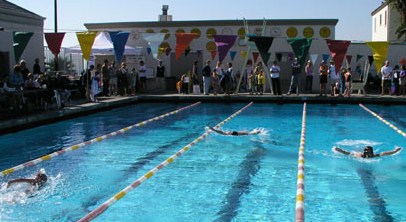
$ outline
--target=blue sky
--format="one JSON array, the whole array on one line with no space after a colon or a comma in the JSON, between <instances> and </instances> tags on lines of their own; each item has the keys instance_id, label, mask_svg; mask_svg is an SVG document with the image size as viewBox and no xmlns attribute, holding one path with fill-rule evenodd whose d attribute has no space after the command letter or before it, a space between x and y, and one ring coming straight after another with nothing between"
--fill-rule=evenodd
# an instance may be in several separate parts
<instances>
[{"instance_id":1,"label":"blue sky","mask_svg":"<svg viewBox=\"0 0 406 222\"><path fill-rule=\"evenodd\" d=\"M288 1L274 0L253 0L249 1L233 0L218 1L208 0L150 0L146 1L136 0L58 0L58 31L67 33L63 43L64 48L78 44L74 31L85 31L84 23L114 22L143 21L158 21L158 15L162 13L162 5L169 5L169 14L173 16L173 20L228 20L240 19L244 18L249 19L339 19L336 29L336 40L358 40L362 41L371 40L371 29L372 25L371 12L381 5L382 0L292 0ZM54 32L54 0L7 0L46 18L44 27L46 32Z\"/></svg>"}]
</instances>

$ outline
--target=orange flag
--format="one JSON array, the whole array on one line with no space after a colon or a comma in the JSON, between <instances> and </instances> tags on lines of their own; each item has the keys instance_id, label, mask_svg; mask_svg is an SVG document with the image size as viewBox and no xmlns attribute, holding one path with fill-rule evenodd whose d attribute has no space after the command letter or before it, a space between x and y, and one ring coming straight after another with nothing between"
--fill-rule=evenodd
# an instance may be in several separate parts
<instances>
[{"instance_id":1,"label":"orange flag","mask_svg":"<svg viewBox=\"0 0 406 222\"><path fill-rule=\"evenodd\" d=\"M180 59L179 58L185 51L189 45L190 43L197 35L196 33L176 33L176 60Z\"/></svg>"},{"instance_id":2,"label":"orange flag","mask_svg":"<svg viewBox=\"0 0 406 222\"><path fill-rule=\"evenodd\" d=\"M97 32L80 32L76 33L81 49L81 50L83 54L83 58L87 61L89 60L92 48Z\"/></svg>"}]
</instances>

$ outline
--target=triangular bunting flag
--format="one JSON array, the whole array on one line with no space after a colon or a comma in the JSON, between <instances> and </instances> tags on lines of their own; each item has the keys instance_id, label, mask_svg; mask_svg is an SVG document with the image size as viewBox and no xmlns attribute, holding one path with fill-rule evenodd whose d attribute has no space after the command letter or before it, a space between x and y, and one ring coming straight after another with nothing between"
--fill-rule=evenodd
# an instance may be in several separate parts
<instances>
[{"instance_id":1,"label":"triangular bunting flag","mask_svg":"<svg viewBox=\"0 0 406 222\"><path fill-rule=\"evenodd\" d=\"M93 44L96 37L97 32L80 32L76 33L79 44L81 48L81 50L83 54L83 59L86 59L84 60L89 61L90 56Z\"/></svg>"},{"instance_id":2,"label":"triangular bunting flag","mask_svg":"<svg viewBox=\"0 0 406 222\"><path fill-rule=\"evenodd\" d=\"M342 65L343 60L347 51L348 46L350 45L351 41L336 40L332 40L328 39L326 41L334 62L336 71L337 70L340 70Z\"/></svg>"},{"instance_id":3,"label":"triangular bunting flag","mask_svg":"<svg viewBox=\"0 0 406 222\"><path fill-rule=\"evenodd\" d=\"M235 51L230 51L229 53L232 61L234 61L234 59L236 55L237 52Z\"/></svg>"},{"instance_id":4,"label":"triangular bunting flag","mask_svg":"<svg viewBox=\"0 0 406 222\"><path fill-rule=\"evenodd\" d=\"M185 52L185 50L194 39L197 35L198 34L192 33L176 33L176 60L178 60L181 55Z\"/></svg>"},{"instance_id":5,"label":"triangular bunting flag","mask_svg":"<svg viewBox=\"0 0 406 222\"><path fill-rule=\"evenodd\" d=\"M157 54L158 59L162 58L162 54L164 53L165 49L166 48L159 48L158 51L158 56Z\"/></svg>"},{"instance_id":6,"label":"triangular bunting flag","mask_svg":"<svg viewBox=\"0 0 406 222\"><path fill-rule=\"evenodd\" d=\"M289 44L290 44L294 52L294 53L298 60L298 63L303 67L306 60L307 55L312 42L312 39L308 38L292 38L287 40Z\"/></svg>"},{"instance_id":7,"label":"triangular bunting flag","mask_svg":"<svg viewBox=\"0 0 406 222\"><path fill-rule=\"evenodd\" d=\"M369 48L370 47L373 52L373 60L375 63L375 65L377 72L380 72L380 70L384 63L386 59L388 50L389 42L383 41L379 42L366 42Z\"/></svg>"},{"instance_id":8,"label":"triangular bunting flag","mask_svg":"<svg viewBox=\"0 0 406 222\"><path fill-rule=\"evenodd\" d=\"M372 56L368 56L369 65L371 66L374 61L374 57ZM380 72L380 70L377 70L377 72Z\"/></svg>"},{"instance_id":9,"label":"triangular bunting flag","mask_svg":"<svg viewBox=\"0 0 406 222\"><path fill-rule=\"evenodd\" d=\"M13 45L14 49L15 61L17 63L25 49L30 39L34 33L30 32L13 32Z\"/></svg>"},{"instance_id":10,"label":"triangular bunting flag","mask_svg":"<svg viewBox=\"0 0 406 222\"><path fill-rule=\"evenodd\" d=\"M240 52L243 59L244 61L246 59L247 55L247 51L241 50Z\"/></svg>"},{"instance_id":11,"label":"triangular bunting flag","mask_svg":"<svg viewBox=\"0 0 406 222\"><path fill-rule=\"evenodd\" d=\"M109 32L110 38L112 41L114 49L115 57L116 61L119 62L121 61L123 55L125 50L125 46L127 43L130 33L128 32Z\"/></svg>"},{"instance_id":12,"label":"triangular bunting flag","mask_svg":"<svg viewBox=\"0 0 406 222\"><path fill-rule=\"evenodd\" d=\"M253 52L252 55L253 55L254 63L257 63L257 60L259 56L259 52Z\"/></svg>"},{"instance_id":13,"label":"triangular bunting flag","mask_svg":"<svg viewBox=\"0 0 406 222\"><path fill-rule=\"evenodd\" d=\"M330 56L329 54L322 54L323 61L328 62L328 60Z\"/></svg>"},{"instance_id":14,"label":"triangular bunting flag","mask_svg":"<svg viewBox=\"0 0 406 222\"><path fill-rule=\"evenodd\" d=\"M150 47L147 47L147 53L150 54L151 54L151 50L152 51Z\"/></svg>"},{"instance_id":15,"label":"triangular bunting flag","mask_svg":"<svg viewBox=\"0 0 406 222\"><path fill-rule=\"evenodd\" d=\"M357 54L356 58L356 62L357 62L364 56L362 55L361 55Z\"/></svg>"},{"instance_id":16,"label":"triangular bunting flag","mask_svg":"<svg viewBox=\"0 0 406 222\"><path fill-rule=\"evenodd\" d=\"M65 33L45 33L45 38L49 49L54 55L58 55L60 52L62 42L65 35Z\"/></svg>"},{"instance_id":17,"label":"triangular bunting flag","mask_svg":"<svg viewBox=\"0 0 406 222\"><path fill-rule=\"evenodd\" d=\"M211 55L211 58L213 61L216 56L217 54L217 51L210 51Z\"/></svg>"},{"instance_id":18,"label":"triangular bunting flag","mask_svg":"<svg viewBox=\"0 0 406 222\"><path fill-rule=\"evenodd\" d=\"M281 62L283 54L281 53L276 53L275 56L276 54L276 58L278 62Z\"/></svg>"},{"instance_id":19,"label":"triangular bunting flag","mask_svg":"<svg viewBox=\"0 0 406 222\"><path fill-rule=\"evenodd\" d=\"M268 52L272 44L274 38L273 37L257 36L250 36L248 41L252 41L256 43L255 44L260 54L262 59L266 66L268 63L268 61L270 57L270 53Z\"/></svg>"},{"instance_id":20,"label":"triangular bunting flag","mask_svg":"<svg viewBox=\"0 0 406 222\"><path fill-rule=\"evenodd\" d=\"M318 54L310 54L310 57L313 65L315 65L316 62L318 57Z\"/></svg>"},{"instance_id":21,"label":"triangular bunting flag","mask_svg":"<svg viewBox=\"0 0 406 222\"><path fill-rule=\"evenodd\" d=\"M158 57L158 49L160 45L164 40L166 33L143 33L142 35L145 41L148 42L149 48L150 48L148 54L149 54L152 52L154 58L157 59Z\"/></svg>"},{"instance_id":22,"label":"triangular bunting flag","mask_svg":"<svg viewBox=\"0 0 406 222\"><path fill-rule=\"evenodd\" d=\"M222 62L228 52L234 44L235 41L237 37L236 35L214 35L214 40L217 46L217 50L219 55L219 62Z\"/></svg>"},{"instance_id":23,"label":"triangular bunting flag","mask_svg":"<svg viewBox=\"0 0 406 222\"><path fill-rule=\"evenodd\" d=\"M348 66L351 66L352 55L346 55L346 58Z\"/></svg>"}]
</instances>

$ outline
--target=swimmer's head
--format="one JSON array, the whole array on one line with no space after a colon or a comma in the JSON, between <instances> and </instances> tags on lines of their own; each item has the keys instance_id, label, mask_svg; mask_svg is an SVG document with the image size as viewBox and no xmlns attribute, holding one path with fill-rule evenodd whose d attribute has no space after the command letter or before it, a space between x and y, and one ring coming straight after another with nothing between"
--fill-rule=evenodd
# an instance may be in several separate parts
<instances>
[{"instance_id":1,"label":"swimmer's head","mask_svg":"<svg viewBox=\"0 0 406 222\"><path fill-rule=\"evenodd\" d=\"M366 146L364 149L363 153L363 157L365 158L369 158L374 157L374 152L372 147L370 146Z\"/></svg>"},{"instance_id":2,"label":"swimmer's head","mask_svg":"<svg viewBox=\"0 0 406 222\"><path fill-rule=\"evenodd\" d=\"M47 175L45 174L45 170L43 169L41 169L37 174L35 178L36 183L38 186L39 187L43 186L47 181Z\"/></svg>"}]
</instances>

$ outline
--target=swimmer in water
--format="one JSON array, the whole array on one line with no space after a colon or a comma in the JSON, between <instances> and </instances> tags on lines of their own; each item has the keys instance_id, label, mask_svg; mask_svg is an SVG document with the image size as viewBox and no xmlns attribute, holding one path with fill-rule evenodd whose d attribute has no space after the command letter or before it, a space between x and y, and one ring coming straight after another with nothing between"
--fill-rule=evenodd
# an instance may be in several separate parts
<instances>
[{"instance_id":1,"label":"swimmer in water","mask_svg":"<svg viewBox=\"0 0 406 222\"><path fill-rule=\"evenodd\" d=\"M22 178L12 180L8 182L7 187L7 188L11 185L17 183L28 183L33 186L35 186L39 188L43 187L47 181L48 178L43 169L41 169L36 175L34 179Z\"/></svg>"},{"instance_id":2,"label":"swimmer in water","mask_svg":"<svg viewBox=\"0 0 406 222\"><path fill-rule=\"evenodd\" d=\"M338 152L346 155L350 155L361 158L371 158L383 156L386 156L394 154L400 151L403 148L398 147L395 149L391 151L386 151L379 154L374 153L373 148L370 146L366 146L363 152L350 152L342 149L338 147L334 147L334 150Z\"/></svg>"},{"instance_id":3,"label":"swimmer in water","mask_svg":"<svg viewBox=\"0 0 406 222\"><path fill-rule=\"evenodd\" d=\"M258 130L254 130L250 132L248 131L226 131L228 132L220 130L219 130L212 127L207 127L211 130L217 133L224 135L238 136L245 135L251 135L258 134L262 131Z\"/></svg>"}]
</instances>

